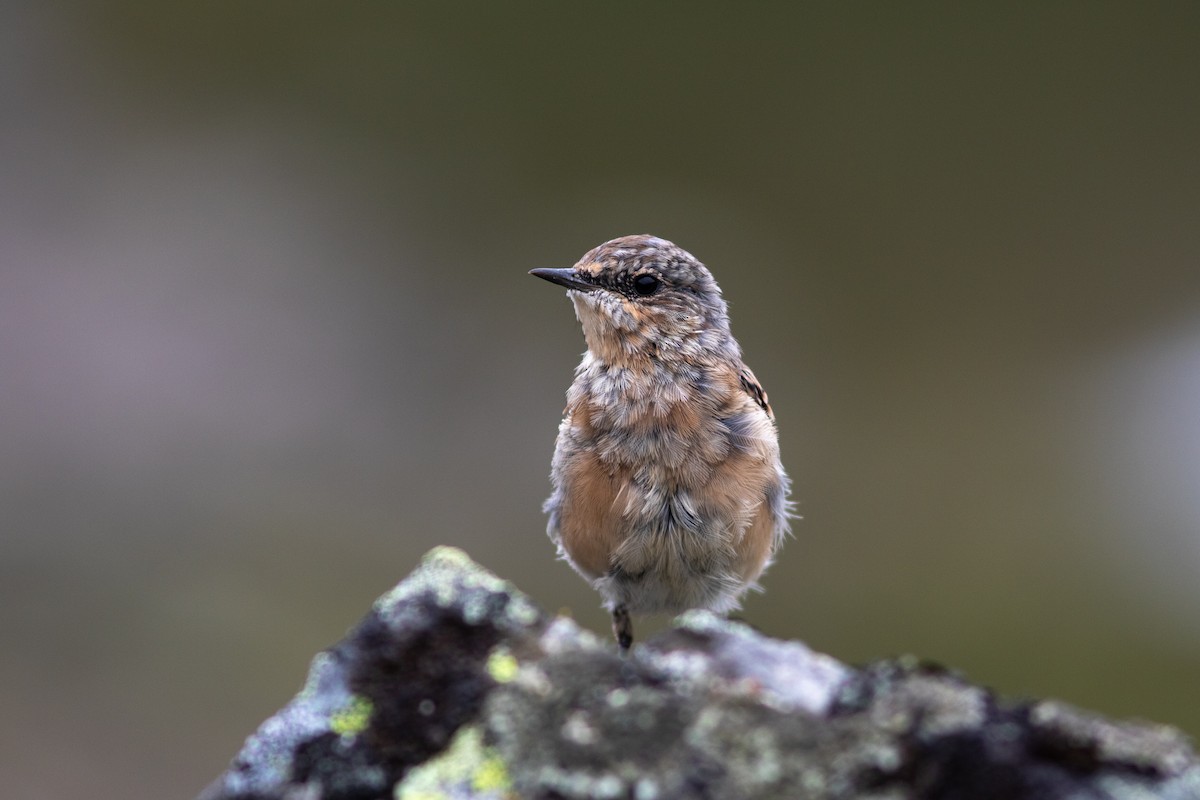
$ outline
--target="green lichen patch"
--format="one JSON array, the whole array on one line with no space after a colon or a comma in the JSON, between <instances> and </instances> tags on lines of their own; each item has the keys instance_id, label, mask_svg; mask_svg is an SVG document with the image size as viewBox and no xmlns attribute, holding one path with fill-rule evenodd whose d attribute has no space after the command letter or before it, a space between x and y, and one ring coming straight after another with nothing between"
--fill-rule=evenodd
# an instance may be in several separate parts
<instances>
[{"instance_id":1,"label":"green lichen patch","mask_svg":"<svg viewBox=\"0 0 1200 800\"><path fill-rule=\"evenodd\" d=\"M506 647L498 647L489 655L486 667L488 674L498 683L508 683L515 679L520 666L517 660Z\"/></svg>"},{"instance_id":2,"label":"green lichen patch","mask_svg":"<svg viewBox=\"0 0 1200 800\"><path fill-rule=\"evenodd\" d=\"M508 800L515 797L507 767L496 751L484 744L482 733L478 726L471 725L461 728L449 746L442 754L409 772L395 790L395 800L444 800L467 796L481 800Z\"/></svg>"},{"instance_id":3,"label":"green lichen patch","mask_svg":"<svg viewBox=\"0 0 1200 800\"><path fill-rule=\"evenodd\" d=\"M340 736L353 736L367 729L374 706L368 698L358 695L354 695L349 704L333 713L330 719L330 730Z\"/></svg>"}]
</instances>

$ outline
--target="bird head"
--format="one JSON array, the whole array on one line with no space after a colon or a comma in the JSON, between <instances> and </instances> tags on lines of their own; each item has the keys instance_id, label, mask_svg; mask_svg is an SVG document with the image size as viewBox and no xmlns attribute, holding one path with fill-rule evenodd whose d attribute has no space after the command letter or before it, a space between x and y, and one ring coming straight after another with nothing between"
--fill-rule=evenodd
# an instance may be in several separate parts
<instances>
[{"instance_id":1,"label":"bird head","mask_svg":"<svg viewBox=\"0 0 1200 800\"><path fill-rule=\"evenodd\" d=\"M664 239L648 235L633 235L610 240L585 254L573 267L532 269L531 274L567 288L591 353L607 363L626 364L644 359L697 361L707 357L738 357L737 346L729 332L727 308L718 285L705 266L685 250Z\"/></svg>"}]
</instances>

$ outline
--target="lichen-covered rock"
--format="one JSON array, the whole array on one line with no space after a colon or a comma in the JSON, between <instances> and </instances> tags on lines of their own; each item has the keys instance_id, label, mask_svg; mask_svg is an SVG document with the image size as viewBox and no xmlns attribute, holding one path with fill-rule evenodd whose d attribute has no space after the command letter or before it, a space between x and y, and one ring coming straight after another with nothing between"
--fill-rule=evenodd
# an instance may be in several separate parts
<instances>
[{"instance_id":1,"label":"lichen-covered rock","mask_svg":"<svg viewBox=\"0 0 1200 800\"><path fill-rule=\"evenodd\" d=\"M642 800L677 798L873 798L1133 800L1200 800L1200 763L1182 734L1166 726L1112 722L1053 701L1008 704L946 670L903 659L854 670L795 642L780 642L702 611L686 614L665 634L635 647L630 657L566 619L549 620L520 593L452 548L437 548L333 650L316 656L304 691L253 735L227 772L204 793L205 800L430 800L434 798L604 798Z\"/></svg>"},{"instance_id":2,"label":"lichen-covered rock","mask_svg":"<svg viewBox=\"0 0 1200 800\"><path fill-rule=\"evenodd\" d=\"M497 682L492 672L504 672L504 658L497 659L498 645L508 649L536 648L536 637L546 624L545 616L523 595L454 548L437 548L428 554L414 573L375 603L371 612L342 642L314 659L305 688L282 710L266 722L249 739L226 773L207 789L203 797L254 800L265 798L352 800L391 797L395 786L415 768L444 751L462 726L477 719L485 699Z\"/></svg>"}]
</instances>

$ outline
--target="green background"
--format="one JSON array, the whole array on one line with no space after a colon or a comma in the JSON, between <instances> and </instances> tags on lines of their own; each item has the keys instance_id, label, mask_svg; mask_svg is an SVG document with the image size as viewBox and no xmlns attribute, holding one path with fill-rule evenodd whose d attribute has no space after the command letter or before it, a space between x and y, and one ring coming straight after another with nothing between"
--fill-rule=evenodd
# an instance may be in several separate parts
<instances>
[{"instance_id":1,"label":"green background","mask_svg":"<svg viewBox=\"0 0 1200 800\"><path fill-rule=\"evenodd\" d=\"M0 693L0 765L9 797L189 797L219 773L256 725L298 690L311 654L337 640L432 545L456 544L542 603L604 633L597 596L553 555L541 512L557 421L583 341L563 292L524 274L533 266L565 266L608 237L650 231L686 247L712 268L730 302L734 330L774 404L803 522L743 614L753 624L856 663L905 651L950 665L1011 697L1054 695L1110 715L1151 718L1200 732L1200 5L1179 3L901 4L155 3L13 3L0 12Z\"/></svg>"}]
</instances>

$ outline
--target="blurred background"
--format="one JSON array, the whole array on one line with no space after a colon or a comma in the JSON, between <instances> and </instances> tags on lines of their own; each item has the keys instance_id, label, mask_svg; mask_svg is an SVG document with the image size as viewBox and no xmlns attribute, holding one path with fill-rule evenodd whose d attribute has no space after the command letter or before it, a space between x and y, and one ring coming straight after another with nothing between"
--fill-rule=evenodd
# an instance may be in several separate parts
<instances>
[{"instance_id":1,"label":"blurred background","mask_svg":"<svg viewBox=\"0 0 1200 800\"><path fill-rule=\"evenodd\" d=\"M712 267L730 302L734 329L773 401L802 519L744 619L854 663L905 652L951 665L1010 697L1052 695L1111 715L1144 717L1200 731L1200 5L1068 3L1002 8L707 4L117 3L6 3L0 19L0 763L8 797L190 797L222 770L250 732L299 688L311 655L336 640L433 545L455 544L553 609L605 634L597 596L553 555L541 512L559 411L584 341L562 291L525 275L532 266L568 266L596 243L646 231L674 240Z\"/></svg>"}]
</instances>

